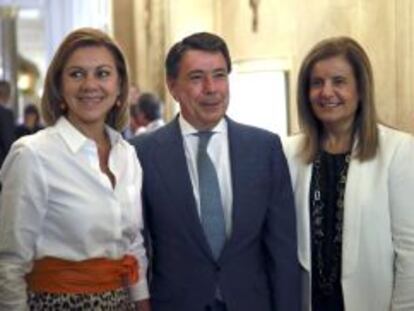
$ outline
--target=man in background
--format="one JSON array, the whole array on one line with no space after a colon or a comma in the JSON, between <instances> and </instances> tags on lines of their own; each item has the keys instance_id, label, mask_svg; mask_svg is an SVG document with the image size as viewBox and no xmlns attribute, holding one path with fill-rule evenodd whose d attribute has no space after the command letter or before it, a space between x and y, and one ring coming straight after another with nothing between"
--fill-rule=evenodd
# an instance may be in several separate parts
<instances>
[{"instance_id":1,"label":"man in background","mask_svg":"<svg viewBox=\"0 0 414 311\"><path fill-rule=\"evenodd\" d=\"M39 110L35 104L29 104L24 108L23 123L16 126L15 133L16 139L26 135L30 135L35 133L43 128L40 121L40 114Z\"/></svg>"},{"instance_id":2,"label":"man in background","mask_svg":"<svg viewBox=\"0 0 414 311\"><path fill-rule=\"evenodd\" d=\"M164 125L164 121L162 118L162 108L163 104L161 100L154 94L150 93L143 93L138 100L137 106L138 110L137 115L138 123L144 128L141 132L149 133L159 128ZM140 134L140 130L139 128L138 134Z\"/></svg>"},{"instance_id":3,"label":"man in background","mask_svg":"<svg viewBox=\"0 0 414 311\"><path fill-rule=\"evenodd\" d=\"M127 140L131 139L136 136L145 132L145 125L144 127L142 123L141 125L141 119L139 116L140 112L139 111L139 107L138 103L135 103L130 105L129 110L130 108L130 120L129 125L126 132L124 136Z\"/></svg>"},{"instance_id":4,"label":"man in background","mask_svg":"<svg viewBox=\"0 0 414 311\"><path fill-rule=\"evenodd\" d=\"M6 107L9 102L11 93L11 88L9 82L4 80L0 80L0 169L15 137L14 133L15 131L15 123L14 116L11 110Z\"/></svg>"}]
</instances>

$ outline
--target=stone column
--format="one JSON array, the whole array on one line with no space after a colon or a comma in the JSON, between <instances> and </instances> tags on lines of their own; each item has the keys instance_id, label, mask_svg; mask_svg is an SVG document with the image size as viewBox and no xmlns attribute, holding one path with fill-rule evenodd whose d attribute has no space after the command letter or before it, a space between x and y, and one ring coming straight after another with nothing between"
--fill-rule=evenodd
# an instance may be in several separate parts
<instances>
[{"instance_id":1,"label":"stone column","mask_svg":"<svg viewBox=\"0 0 414 311\"><path fill-rule=\"evenodd\" d=\"M17 52L16 27L17 7L9 6L0 7L0 78L9 81L11 85L11 98L9 104L14 113L16 117L18 113L18 103L17 80L18 61Z\"/></svg>"}]
</instances>

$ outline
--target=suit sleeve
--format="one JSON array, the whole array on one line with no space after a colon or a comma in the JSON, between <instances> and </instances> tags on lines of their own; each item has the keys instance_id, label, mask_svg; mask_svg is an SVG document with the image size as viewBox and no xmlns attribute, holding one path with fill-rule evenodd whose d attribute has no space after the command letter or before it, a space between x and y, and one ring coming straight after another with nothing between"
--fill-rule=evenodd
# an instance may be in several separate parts
<instances>
[{"instance_id":1,"label":"suit sleeve","mask_svg":"<svg viewBox=\"0 0 414 311\"><path fill-rule=\"evenodd\" d=\"M394 286L392 306L392 311L403 310L414 310L414 205L413 201L414 181L414 138L407 136L405 140L400 144L394 154L390 168L389 190L390 196L389 201L391 213L392 227L392 233L395 253L394 282Z\"/></svg>"},{"instance_id":2,"label":"suit sleeve","mask_svg":"<svg viewBox=\"0 0 414 311\"><path fill-rule=\"evenodd\" d=\"M272 289L272 297L274 310L281 311L293 311L300 310L301 304L301 293L300 268L297 253L297 240L296 221L293 194L287 162L281 147L280 140L276 139L272 144L271 157L271 168L273 176L272 194L266 224L265 242L269 256L268 268Z\"/></svg>"}]
</instances>

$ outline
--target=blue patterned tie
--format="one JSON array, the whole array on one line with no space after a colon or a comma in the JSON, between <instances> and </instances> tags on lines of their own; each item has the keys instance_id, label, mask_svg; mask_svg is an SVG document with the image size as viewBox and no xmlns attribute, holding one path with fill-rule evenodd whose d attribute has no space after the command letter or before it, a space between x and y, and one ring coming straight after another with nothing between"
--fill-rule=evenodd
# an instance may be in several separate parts
<instances>
[{"instance_id":1,"label":"blue patterned tie","mask_svg":"<svg viewBox=\"0 0 414 311\"><path fill-rule=\"evenodd\" d=\"M199 138L197 157L197 166L199 182L200 208L201 216L201 220L205 233L215 259L218 259L224 245L226 238L224 215L220 191L216 170L210 158L207 153L207 146L211 137L214 132L208 131L204 131L197 134Z\"/></svg>"}]
</instances>

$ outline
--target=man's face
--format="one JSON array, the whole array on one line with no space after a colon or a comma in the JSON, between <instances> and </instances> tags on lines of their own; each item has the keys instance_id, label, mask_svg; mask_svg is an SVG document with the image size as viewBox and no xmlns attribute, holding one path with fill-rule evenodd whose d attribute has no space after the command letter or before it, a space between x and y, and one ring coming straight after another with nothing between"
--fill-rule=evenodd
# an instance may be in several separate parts
<instances>
[{"instance_id":1,"label":"man's face","mask_svg":"<svg viewBox=\"0 0 414 311\"><path fill-rule=\"evenodd\" d=\"M222 119L226 112L229 101L229 86L227 65L224 56L219 52L210 52L198 50L188 50L182 57L177 78L172 78L168 79L168 86L171 93L174 98L180 105L182 117L198 130L205 130L213 128Z\"/></svg>"},{"instance_id":2,"label":"man's face","mask_svg":"<svg viewBox=\"0 0 414 311\"><path fill-rule=\"evenodd\" d=\"M24 117L24 123L28 128L33 129L36 125L37 127L38 119L38 115L35 113L27 113Z\"/></svg>"},{"instance_id":3,"label":"man's face","mask_svg":"<svg viewBox=\"0 0 414 311\"><path fill-rule=\"evenodd\" d=\"M11 93L10 92L10 88L8 86L1 84L0 87L0 105L6 105L8 102L10 98Z\"/></svg>"}]
</instances>

